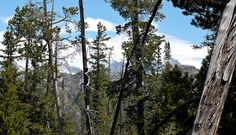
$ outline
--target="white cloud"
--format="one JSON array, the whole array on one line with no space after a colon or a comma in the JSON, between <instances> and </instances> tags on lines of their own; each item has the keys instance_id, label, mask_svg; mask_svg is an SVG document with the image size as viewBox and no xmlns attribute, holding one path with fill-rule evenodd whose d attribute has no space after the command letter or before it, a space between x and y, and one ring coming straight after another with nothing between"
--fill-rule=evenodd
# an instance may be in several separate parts
<instances>
[{"instance_id":1,"label":"white cloud","mask_svg":"<svg viewBox=\"0 0 236 135\"><path fill-rule=\"evenodd\" d=\"M4 31L0 31L0 49L4 49L3 45L2 44L3 39ZM0 51L0 53L1 53L1 52Z\"/></svg>"},{"instance_id":2,"label":"white cloud","mask_svg":"<svg viewBox=\"0 0 236 135\"><path fill-rule=\"evenodd\" d=\"M59 63L65 65L67 65L68 63L69 66L78 67L81 69L82 69L82 59L80 51L81 52L79 49L81 48L78 46L72 46L66 49L60 50L59 50L58 54L58 58L60 58ZM65 44L69 45L71 44L67 41L63 41L62 43L61 41L61 44ZM62 58L64 59L61 59Z\"/></svg>"},{"instance_id":3,"label":"white cloud","mask_svg":"<svg viewBox=\"0 0 236 135\"><path fill-rule=\"evenodd\" d=\"M6 17L0 17L1 22L3 22L5 24L9 23L7 22L14 16L10 16Z\"/></svg>"},{"instance_id":4,"label":"white cloud","mask_svg":"<svg viewBox=\"0 0 236 135\"><path fill-rule=\"evenodd\" d=\"M166 40L170 42L171 46L172 56L173 58L178 60L181 64L190 65L192 65L198 68L200 68L202 59L206 56L207 52L206 48L198 50L194 50L191 46L193 45L191 42L184 40L178 38L174 36L160 33L156 33L160 35L165 35ZM123 58L122 51L123 53L121 46L124 41L128 40L128 37L124 35L116 35L110 39L107 43L108 47L114 47L112 58L113 60L117 61L121 61ZM106 20L98 18L91 18L89 17L84 20L89 24L89 29L88 27L87 31L97 31L97 23L100 22L107 27L107 30L110 31L115 32L115 28L116 24ZM77 53L74 57L68 59L69 66L70 65L76 67L82 68L82 58L81 54ZM75 51L76 51L76 48L71 48L67 50L60 52L60 55L63 56L70 54ZM11 17L8 17L4 19L0 17L1 21L6 23ZM4 31L0 31L0 42L4 39L3 38ZM73 29L75 26L73 24L69 24L69 26ZM62 33L66 33L64 29L62 29ZM4 47L0 43L0 48ZM91 41L91 38L87 40Z\"/></svg>"},{"instance_id":5,"label":"white cloud","mask_svg":"<svg viewBox=\"0 0 236 135\"><path fill-rule=\"evenodd\" d=\"M108 47L113 47L114 49L112 52L112 54L111 59L117 61L122 61L123 59L122 51L123 53L123 51L121 46L123 42L128 40L128 37L124 35L115 35L117 36L113 37L108 41L107 42Z\"/></svg>"},{"instance_id":6,"label":"white cloud","mask_svg":"<svg viewBox=\"0 0 236 135\"><path fill-rule=\"evenodd\" d=\"M113 23L107 20L106 20L99 18L93 18L89 17L85 19L85 21L88 25L88 29L87 27L86 31L91 32L97 32L97 24L100 22L106 27L108 32L116 32L116 27L115 29L116 24ZM68 26L71 30L71 32L75 32L76 27L74 23L68 23ZM61 29L61 34L67 34L65 26L62 26Z\"/></svg>"},{"instance_id":7,"label":"white cloud","mask_svg":"<svg viewBox=\"0 0 236 135\"><path fill-rule=\"evenodd\" d=\"M114 32L116 31L115 26L117 25L113 23L107 20L106 20L99 18L91 18L89 17L85 19L85 22L88 23L89 27L89 28L85 30L90 31L97 31L97 25L100 21L105 27L106 25L107 31L110 31Z\"/></svg>"},{"instance_id":8,"label":"white cloud","mask_svg":"<svg viewBox=\"0 0 236 135\"><path fill-rule=\"evenodd\" d=\"M192 43L188 41L179 39L174 36L168 35L165 34L165 36L166 40L170 42L171 48L172 57L175 59L177 59L181 64L188 65L192 65L196 67L196 68L200 68L201 66L201 62L203 58L207 55L207 48L200 49L196 49L198 50L192 48L193 43ZM163 44L162 46L164 46Z\"/></svg>"},{"instance_id":9,"label":"white cloud","mask_svg":"<svg viewBox=\"0 0 236 135\"><path fill-rule=\"evenodd\" d=\"M127 36L121 35L117 35L113 37L108 41L106 43L108 47L114 47L114 51L113 49L111 59L117 61L122 61L123 57L122 54L123 50L121 48L122 43L128 39ZM60 51L59 55L61 56L59 57L63 57L73 53L76 52L73 56L69 57L66 59L68 64L71 66L76 67L80 67L78 68L82 69L82 61L81 46L76 46L78 47L73 47L69 48L66 50ZM89 60L90 51L88 45L87 47L87 56ZM91 42L94 39L90 39L87 40Z\"/></svg>"},{"instance_id":10,"label":"white cloud","mask_svg":"<svg viewBox=\"0 0 236 135\"><path fill-rule=\"evenodd\" d=\"M201 49L196 50L191 47L193 45L191 42L174 37L175 36L166 35L166 40L170 42L171 46L171 50L172 56L173 58L178 60L181 64L188 65L192 65L196 67L196 68L200 68L202 59L207 55L207 48ZM109 46L107 47L114 47L114 49L112 53L112 60L118 61L122 61L123 60L123 56L122 54L123 50L122 50L121 46L124 41L128 40L128 37L124 35L117 35L113 37L108 41L105 43ZM76 54L73 58L69 59L68 60L69 65L76 67L78 67L82 69L82 58L81 54ZM68 50L67 50L61 54L69 54L76 50L72 48ZM88 53L88 58L89 56L89 50L87 51ZM92 39L87 39L90 41L92 41ZM162 44L162 49L164 45L165 44Z\"/></svg>"},{"instance_id":11,"label":"white cloud","mask_svg":"<svg viewBox=\"0 0 236 135\"><path fill-rule=\"evenodd\" d=\"M0 49L4 49L4 46L2 44L3 39L4 31L0 31ZM0 51L0 55L2 55L2 51ZM3 58L0 58L0 62L2 59Z\"/></svg>"},{"instance_id":12,"label":"white cloud","mask_svg":"<svg viewBox=\"0 0 236 135\"><path fill-rule=\"evenodd\" d=\"M175 60L176 59L182 64L195 66L196 68L200 68L202 59L207 55L207 48L201 49L196 50L192 48L193 43L190 42L185 40L180 39L174 36L157 32L158 35L165 35L165 39L170 42L171 46L172 56ZM124 41L128 39L128 37L123 35L122 36L118 35L117 35L113 37L106 43L110 47L114 47L112 58L113 60L120 61L123 59L121 46ZM91 18L89 17L84 20L88 23L89 27L86 31L91 32L96 32L97 30L97 23L100 22L104 25L105 25L108 31L116 32L115 26L117 25L113 23L107 20L106 20L99 18ZM83 67L82 66L81 56L75 56L75 59L81 59L79 60L71 60L72 65L78 67L78 62L79 64L80 62L79 67ZM157 27L159 26L155 23L152 24ZM76 26L70 25L70 27L74 27ZM92 38L87 40L92 41Z\"/></svg>"},{"instance_id":13,"label":"white cloud","mask_svg":"<svg viewBox=\"0 0 236 135\"><path fill-rule=\"evenodd\" d=\"M0 41L4 41L3 40L4 31L0 31Z\"/></svg>"},{"instance_id":14,"label":"white cloud","mask_svg":"<svg viewBox=\"0 0 236 135\"><path fill-rule=\"evenodd\" d=\"M71 31L72 32L76 32L76 27L74 23L68 23L68 25L67 23L68 27ZM61 30L60 34L68 34L68 33L65 26L61 25L62 26L58 25L60 28L61 26Z\"/></svg>"}]
</instances>

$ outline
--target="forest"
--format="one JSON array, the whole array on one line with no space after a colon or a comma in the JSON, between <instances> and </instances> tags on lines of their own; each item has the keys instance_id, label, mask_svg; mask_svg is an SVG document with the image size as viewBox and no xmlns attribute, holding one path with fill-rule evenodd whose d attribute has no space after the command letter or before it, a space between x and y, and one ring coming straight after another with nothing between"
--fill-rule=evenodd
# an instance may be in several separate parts
<instances>
[{"instance_id":1,"label":"forest","mask_svg":"<svg viewBox=\"0 0 236 135\"><path fill-rule=\"evenodd\" d=\"M236 26L236 0L165 0L173 6L181 10L183 16L192 16L191 25L208 32L201 44L193 45L192 49L200 49L207 48L208 54L202 61L200 69L193 67L176 63L172 57L171 43L162 35L158 34L158 27L153 23L163 21L167 16L160 11L164 5L163 0L103 0L126 21L122 24L116 24L116 35L124 35L128 38L122 42L123 58L121 62L113 62L112 55L114 48L108 45L108 41L112 39L106 26L100 22L96 24L96 34L93 39L86 38L86 32L90 27L86 21L86 17L83 0L78 0L76 5L67 7L62 4L60 13L55 10L55 0L28 0L24 5L15 7L14 15L8 21L7 26L0 49L0 135L232 135L236 134L236 93L234 83L236 76L234 71L236 64L236 40L235 36ZM76 59L82 61L82 69L73 73L63 72L63 68L73 68L68 65L68 59ZM73 53L67 53L71 48L75 48ZM74 57L76 53L81 57Z\"/></svg>"}]
</instances>

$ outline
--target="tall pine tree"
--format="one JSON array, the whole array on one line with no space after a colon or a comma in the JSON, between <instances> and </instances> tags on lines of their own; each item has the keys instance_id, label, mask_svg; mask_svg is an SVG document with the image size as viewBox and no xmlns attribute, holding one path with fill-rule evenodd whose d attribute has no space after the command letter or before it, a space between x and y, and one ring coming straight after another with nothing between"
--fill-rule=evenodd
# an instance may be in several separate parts
<instances>
[{"instance_id":1,"label":"tall pine tree","mask_svg":"<svg viewBox=\"0 0 236 135\"><path fill-rule=\"evenodd\" d=\"M27 118L28 114L27 113L27 105L22 102L19 98L19 94L20 92L18 91L20 87L19 81L17 79L17 72L16 68L14 64L16 54L17 42L17 41L12 32L10 28L8 28L8 30L4 35L4 41L1 43L5 46L5 50L0 50L3 52L3 56L4 60L2 64L3 70L1 74L2 76L2 84L0 87L0 134L9 135L16 135L29 134L29 131L28 126L30 126L30 122Z\"/></svg>"},{"instance_id":2,"label":"tall pine tree","mask_svg":"<svg viewBox=\"0 0 236 135\"><path fill-rule=\"evenodd\" d=\"M106 27L101 24L101 22L100 21L97 25L97 33L96 37L92 43L91 50L92 50L92 54L90 54L91 59L90 62L92 68L91 79L91 102L92 108L95 112L94 124L95 132L97 135L101 135L108 134L108 128L107 128L110 124L108 114L108 98L106 92L107 87L109 79L108 72L107 67L106 69L107 61L107 54L106 54L109 49L106 45L106 43L104 43L110 39L111 38L107 36L106 31Z\"/></svg>"}]
</instances>

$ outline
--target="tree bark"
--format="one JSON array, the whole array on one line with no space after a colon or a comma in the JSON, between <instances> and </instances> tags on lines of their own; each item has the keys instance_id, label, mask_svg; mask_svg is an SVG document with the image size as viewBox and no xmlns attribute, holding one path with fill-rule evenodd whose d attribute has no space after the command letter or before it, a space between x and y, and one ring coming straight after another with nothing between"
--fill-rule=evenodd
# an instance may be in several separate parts
<instances>
[{"instance_id":1,"label":"tree bark","mask_svg":"<svg viewBox=\"0 0 236 135\"><path fill-rule=\"evenodd\" d=\"M84 80L84 84L83 88L85 92L85 105L86 121L86 125L87 135L91 135L91 129L89 113L89 109L90 101L89 96L90 98L90 92L87 85L88 85L88 78L87 71L88 73L87 60L86 46L85 33L85 28L84 15L83 4L83 0L79 0L80 17L81 24L80 29L81 29L81 33L80 37L81 37L82 50L83 64Z\"/></svg>"},{"instance_id":2,"label":"tree bark","mask_svg":"<svg viewBox=\"0 0 236 135\"><path fill-rule=\"evenodd\" d=\"M141 61L142 57L142 53L143 45L145 44L138 43L136 47L134 52L135 56L135 63L138 67L135 72L136 86L135 90L138 92L142 86L143 78L143 73ZM136 122L137 132L138 130L138 135L145 135L144 122L144 101L142 100L138 100L137 107L136 105L137 111L137 117L138 121ZM132 22L133 40L133 42L137 41L139 37L140 34L139 29L138 22L139 24L139 10L136 8L134 15L131 20ZM140 6L138 4L138 0L134 0L134 6L136 7Z\"/></svg>"},{"instance_id":3,"label":"tree bark","mask_svg":"<svg viewBox=\"0 0 236 135\"><path fill-rule=\"evenodd\" d=\"M61 105L57 83L58 83L57 78L57 46L55 46L55 64L53 61L53 47L52 40L53 34L51 30L53 29L52 26L54 7L54 0L52 0L52 5L51 18L48 17L47 2L47 0L43 0L43 5L45 22L44 31L44 38L48 47L48 69L47 88L47 92L52 92L55 98L56 102L56 109L57 117L59 132L60 135L64 135L64 129L63 118L62 114Z\"/></svg>"},{"instance_id":4,"label":"tree bark","mask_svg":"<svg viewBox=\"0 0 236 135\"><path fill-rule=\"evenodd\" d=\"M29 68L29 52L28 54L30 43L31 45L31 41L32 40L28 39L28 43L24 45L26 46L24 46L25 48L25 55L26 59L25 63L26 61L25 66L25 73L24 78L25 76L24 80L25 79L24 87L25 91L29 92L27 91L29 91L28 88L28 84L29 74L28 76L29 72L28 74Z\"/></svg>"},{"instance_id":5,"label":"tree bark","mask_svg":"<svg viewBox=\"0 0 236 135\"><path fill-rule=\"evenodd\" d=\"M224 11L220 26L216 40L216 44L213 51L211 60L204 88L201 99L199 105L192 133L194 135L215 135L217 132L225 102L229 89L234 71L236 63L236 41L235 37L236 29L235 24L236 26L236 12L235 14L236 0L231 0L227 5Z\"/></svg>"},{"instance_id":6,"label":"tree bark","mask_svg":"<svg viewBox=\"0 0 236 135\"><path fill-rule=\"evenodd\" d=\"M64 135L64 122L62 108L60 97L60 93L58 87L58 70L57 66L58 64L57 59L58 53L57 55L58 47L58 43L56 43L55 48L54 57L55 55L54 61L54 65L53 80L53 87L54 95L56 99L56 106L57 116L59 128L59 133L60 135ZM57 40L56 42L58 42ZM57 39L58 41L58 38Z\"/></svg>"},{"instance_id":7,"label":"tree bark","mask_svg":"<svg viewBox=\"0 0 236 135\"><path fill-rule=\"evenodd\" d=\"M44 17L44 24L45 22L44 28L44 38L48 47L48 70L47 85L47 91L48 93L51 89L52 81L53 76L52 78L52 67L53 63L52 60L53 62L52 58L53 60L52 53L53 53L52 50L52 46L51 39L48 37L50 33L49 34L50 25L48 21L49 21L48 18L47 4L47 0L43 0Z\"/></svg>"}]
</instances>

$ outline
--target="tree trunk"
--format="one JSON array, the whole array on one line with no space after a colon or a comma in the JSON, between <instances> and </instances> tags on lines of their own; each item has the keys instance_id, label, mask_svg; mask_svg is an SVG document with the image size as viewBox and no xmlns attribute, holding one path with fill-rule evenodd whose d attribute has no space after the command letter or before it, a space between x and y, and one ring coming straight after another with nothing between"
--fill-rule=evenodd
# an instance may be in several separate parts
<instances>
[{"instance_id":1,"label":"tree trunk","mask_svg":"<svg viewBox=\"0 0 236 135\"><path fill-rule=\"evenodd\" d=\"M113 48L109 48L108 61L108 74L109 78L113 78L111 76L111 57Z\"/></svg>"},{"instance_id":2,"label":"tree trunk","mask_svg":"<svg viewBox=\"0 0 236 135\"><path fill-rule=\"evenodd\" d=\"M48 47L48 70L47 85L47 92L49 92L51 88L52 80L52 64L53 66L52 57L52 44L50 39L48 38L50 26L48 22L49 20L48 21L47 5L47 0L43 0L44 17L44 23L45 21L44 30L44 36L46 43Z\"/></svg>"},{"instance_id":3,"label":"tree trunk","mask_svg":"<svg viewBox=\"0 0 236 135\"><path fill-rule=\"evenodd\" d=\"M24 90L28 92L28 86L29 72L28 74L29 68L29 54L28 50L29 52L29 47L31 43L30 40L31 39L28 39L28 43L24 46L25 48L25 55L26 59L25 63L26 61L25 66L25 73L24 78L25 76L24 80L25 78L24 89Z\"/></svg>"},{"instance_id":4,"label":"tree trunk","mask_svg":"<svg viewBox=\"0 0 236 135\"><path fill-rule=\"evenodd\" d=\"M141 61L142 57L142 44L140 43L138 43L135 49L134 55L135 53L135 58L136 62L135 63L138 67L139 68L135 71L136 87L136 91L138 92L142 86L143 77L142 75L143 73ZM137 118L138 120L136 124L137 127L138 135L145 135L144 128L144 102L143 100L139 100L136 107L137 107ZM134 17L132 19L132 24L133 38L133 42L137 41L139 36L139 25L138 27L139 19L139 13L138 9L136 9ZM138 0L134 0L135 7L138 7Z\"/></svg>"},{"instance_id":5,"label":"tree trunk","mask_svg":"<svg viewBox=\"0 0 236 135\"><path fill-rule=\"evenodd\" d=\"M52 92L55 98L56 102L56 109L57 117L59 132L60 135L64 135L63 123L63 119L62 115L60 99L59 95L57 78L57 45L55 48L55 64L53 61L53 47L52 40L53 34L51 30L53 29L52 23L53 19L54 5L54 0L52 0L52 7L51 16L50 20L48 17L47 4L47 0L43 0L44 16L45 20L44 32L44 36L46 43L48 47L48 69L47 88L47 92Z\"/></svg>"},{"instance_id":6,"label":"tree trunk","mask_svg":"<svg viewBox=\"0 0 236 135\"><path fill-rule=\"evenodd\" d=\"M87 71L88 73L87 60L86 46L85 33L85 28L84 15L83 4L83 0L79 0L80 17L81 25L80 24L81 33L80 37L81 37L82 50L83 64L84 79L84 83L83 88L85 92L85 105L86 121L86 128L87 132L86 130L87 135L91 135L91 129L90 120L89 111L90 101L89 96L90 98L90 92L87 85L88 85L88 78Z\"/></svg>"},{"instance_id":7,"label":"tree trunk","mask_svg":"<svg viewBox=\"0 0 236 135\"><path fill-rule=\"evenodd\" d=\"M130 56L129 58L128 56L127 61L125 65L124 74L122 80L122 87L119 93L118 99L115 112L112 124L112 127L111 127L109 135L114 135L115 131L118 118L120 112L121 102L123 98L123 96L125 89L126 80L128 77L128 68L130 64ZM143 35L143 37L141 41L142 45L144 45L144 43L147 37L148 32L151 26L151 24L155 17L157 13L158 8L162 2L162 0L158 0L156 3L152 12L152 14L147 24L145 31ZM134 47L132 51L131 52L131 57L134 53L134 50L140 41L140 37L138 37L137 41L135 41Z\"/></svg>"},{"instance_id":8,"label":"tree trunk","mask_svg":"<svg viewBox=\"0 0 236 135\"><path fill-rule=\"evenodd\" d=\"M54 58L55 56L54 61L54 65L53 80L53 87L54 95L56 99L56 105L57 117L59 129L59 133L60 135L64 135L64 122L62 109L60 97L60 93L58 87L58 74L57 63L58 65L57 58L58 44L56 44L55 47Z\"/></svg>"},{"instance_id":9,"label":"tree trunk","mask_svg":"<svg viewBox=\"0 0 236 135\"><path fill-rule=\"evenodd\" d=\"M204 88L201 99L199 105L195 121L192 134L195 135L215 135L217 132L225 102L228 92L229 86L230 86L236 63L236 41L235 37L236 29L235 24L236 26L236 12L235 14L236 0L231 0L227 5L224 11L220 26L216 40L216 44L213 51L211 60Z\"/></svg>"}]
</instances>

